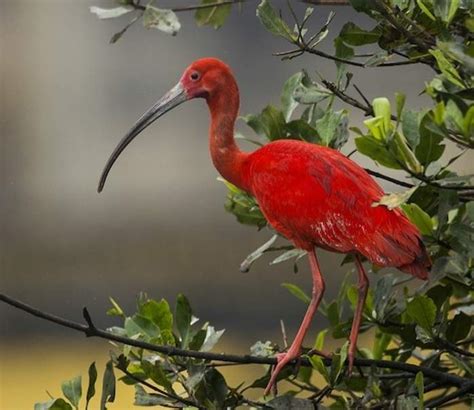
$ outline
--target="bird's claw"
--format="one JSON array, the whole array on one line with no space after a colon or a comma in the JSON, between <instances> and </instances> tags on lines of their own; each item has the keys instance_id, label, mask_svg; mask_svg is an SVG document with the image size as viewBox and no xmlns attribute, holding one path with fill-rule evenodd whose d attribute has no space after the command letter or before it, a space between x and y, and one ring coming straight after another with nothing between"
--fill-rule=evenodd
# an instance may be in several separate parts
<instances>
[{"instance_id":1,"label":"bird's claw","mask_svg":"<svg viewBox=\"0 0 474 410\"><path fill-rule=\"evenodd\" d=\"M264 396L267 396L269 394L273 387L276 387L276 383L278 375L283 368L289 363L294 360L300 358L300 351L294 351L290 348L288 352L283 353L279 353L276 355L277 363L271 374L270 380L269 381L264 392Z\"/></svg>"}]
</instances>

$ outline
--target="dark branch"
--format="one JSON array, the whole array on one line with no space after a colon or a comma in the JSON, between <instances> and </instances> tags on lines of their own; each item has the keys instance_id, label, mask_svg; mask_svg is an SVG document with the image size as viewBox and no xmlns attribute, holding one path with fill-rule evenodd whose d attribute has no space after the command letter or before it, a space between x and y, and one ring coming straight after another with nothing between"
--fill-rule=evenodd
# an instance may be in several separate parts
<instances>
[{"instance_id":1,"label":"dark branch","mask_svg":"<svg viewBox=\"0 0 474 410\"><path fill-rule=\"evenodd\" d=\"M86 325L71 321L43 311L8 296L4 294L0 294L0 301L19 309L39 318L52 322L61 326L81 332L89 336L93 336L131 346L157 352L169 356L190 357L204 360L237 363L242 364L262 364L275 365L277 362L276 358L259 357L248 355L239 355L196 351L177 348L173 346L165 346L155 345L147 342L116 335L98 328L93 324L87 312L86 314L88 324ZM469 392L474 391L474 381L463 377L422 366L400 362L384 360L376 360L360 358L354 360L354 366L369 367L376 367L384 369L388 369L415 374L422 372L425 377L451 385L458 387L465 392ZM298 365L311 367L309 360L303 357L290 363L293 365ZM332 358L322 358L325 365L330 366L332 362Z\"/></svg>"},{"instance_id":2,"label":"dark branch","mask_svg":"<svg viewBox=\"0 0 474 410\"><path fill-rule=\"evenodd\" d=\"M380 173L367 168L365 168L366 172L375 177L388 181L392 183L403 187L410 188L414 187L414 185L410 183L398 180L394 178Z\"/></svg>"},{"instance_id":3,"label":"dark branch","mask_svg":"<svg viewBox=\"0 0 474 410\"><path fill-rule=\"evenodd\" d=\"M445 396L438 397L427 402L425 404L427 408L436 408L441 406L467 393L472 391L472 382L469 382L459 388L459 389L452 393Z\"/></svg>"}]
</instances>

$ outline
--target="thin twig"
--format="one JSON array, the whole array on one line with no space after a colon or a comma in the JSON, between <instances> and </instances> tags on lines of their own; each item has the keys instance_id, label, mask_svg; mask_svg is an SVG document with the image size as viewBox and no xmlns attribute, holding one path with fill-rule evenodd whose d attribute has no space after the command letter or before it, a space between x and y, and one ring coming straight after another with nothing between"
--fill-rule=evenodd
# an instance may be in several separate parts
<instances>
[{"instance_id":1,"label":"thin twig","mask_svg":"<svg viewBox=\"0 0 474 410\"><path fill-rule=\"evenodd\" d=\"M373 176L377 177L378 178L383 179L390 182L403 187L410 188L416 186L410 183L398 180L394 178L370 169L366 168L365 167L366 172Z\"/></svg>"},{"instance_id":2,"label":"thin twig","mask_svg":"<svg viewBox=\"0 0 474 410\"><path fill-rule=\"evenodd\" d=\"M285 351L288 347L288 339L287 337L285 325L283 320L281 319L280 318L280 323L282 335L283 343Z\"/></svg>"},{"instance_id":3,"label":"thin twig","mask_svg":"<svg viewBox=\"0 0 474 410\"><path fill-rule=\"evenodd\" d=\"M454 392L445 396L438 397L427 402L425 404L427 408L435 408L443 405L471 391L472 391L472 381L471 383L467 383Z\"/></svg>"}]
</instances>

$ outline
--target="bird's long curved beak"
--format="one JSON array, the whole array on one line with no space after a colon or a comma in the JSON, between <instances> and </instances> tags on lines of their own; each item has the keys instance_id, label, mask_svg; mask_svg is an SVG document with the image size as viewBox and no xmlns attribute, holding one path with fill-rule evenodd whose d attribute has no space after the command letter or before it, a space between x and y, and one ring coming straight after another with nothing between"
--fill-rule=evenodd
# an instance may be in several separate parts
<instances>
[{"instance_id":1,"label":"bird's long curved beak","mask_svg":"<svg viewBox=\"0 0 474 410\"><path fill-rule=\"evenodd\" d=\"M180 83L179 83L169 91L150 108L146 111L122 139L112 153L107 162L102 173L99 183L98 188L99 193L103 190L107 177L113 165L122 152L136 136L156 120L167 112L184 102L188 99L187 93Z\"/></svg>"}]
</instances>

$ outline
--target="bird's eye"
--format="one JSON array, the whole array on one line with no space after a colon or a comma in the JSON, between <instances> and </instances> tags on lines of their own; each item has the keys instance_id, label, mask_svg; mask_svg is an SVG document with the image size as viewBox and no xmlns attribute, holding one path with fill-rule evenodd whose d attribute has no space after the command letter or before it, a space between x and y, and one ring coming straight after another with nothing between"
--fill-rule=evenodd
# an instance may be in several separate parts
<instances>
[{"instance_id":1,"label":"bird's eye","mask_svg":"<svg viewBox=\"0 0 474 410\"><path fill-rule=\"evenodd\" d=\"M196 81L200 78L200 74L197 72L193 72L190 76L191 80Z\"/></svg>"}]
</instances>

